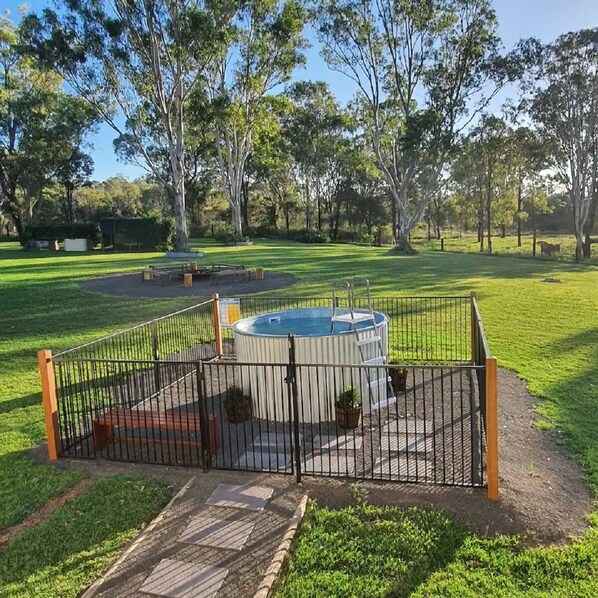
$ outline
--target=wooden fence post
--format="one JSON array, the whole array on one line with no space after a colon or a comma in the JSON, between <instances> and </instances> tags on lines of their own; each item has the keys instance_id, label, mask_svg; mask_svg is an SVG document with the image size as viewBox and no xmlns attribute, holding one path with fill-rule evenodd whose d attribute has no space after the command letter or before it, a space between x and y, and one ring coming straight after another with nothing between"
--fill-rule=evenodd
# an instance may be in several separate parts
<instances>
[{"instance_id":1,"label":"wooden fence post","mask_svg":"<svg viewBox=\"0 0 598 598\"><path fill-rule=\"evenodd\" d=\"M471 353L472 363L476 363L477 356L476 333L477 326L476 317L475 303L477 295L475 291L470 291L470 309L471 313L470 317L471 321Z\"/></svg>"},{"instance_id":2,"label":"wooden fence post","mask_svg":"<svg viewBox=\"0 0 598 598\"><path fill-rule=\"evenodd\" d=\"M496 357L486 357L486 414L487 466L487 481L488 487L487 492L488 496L491 500L498 501L500 497L499 492L498 442L498 416L497 393L497 378L498 370Z\"/></svg>"},{"instance_id":3,"label":"wooden fence post","mask_svg":"<svg viewBox=\"0 0 598 598\"><path fill-rule=\"evenodd\" d=\"M220 321L220 311L219 294L214 292L211 297L213 304L213 314L215 334L215 343L216 353L218 357L221 357L223 354L222 331Z\"/></svg>"},{"instance_id":4,"label":"wooden fence post","mask_svg":"<svg viewBox=\"0 0 598 598\"><path fill-rule=\"evenodd\" d=\"M55 378L52 360L52 352L49 350L40 350L38 353L38 360L42 390L42 401L44 410L46 434L48 447L48 459L52 461L57 460L59 451L59 437L58 414Z\"/></svg>"}]
</instances>

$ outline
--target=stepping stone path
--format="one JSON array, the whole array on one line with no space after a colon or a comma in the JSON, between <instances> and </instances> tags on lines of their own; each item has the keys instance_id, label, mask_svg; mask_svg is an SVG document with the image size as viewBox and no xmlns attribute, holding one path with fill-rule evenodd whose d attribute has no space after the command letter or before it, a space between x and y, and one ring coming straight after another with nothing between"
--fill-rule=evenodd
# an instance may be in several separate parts
<instances>
[{"instance_id":1,"label":"stepping stone path","mask_svg":"<svg viewBox=\"0 0 598 598\"><path fill-rule=\"evenodd\" d=\"M375 461L373 470L374 474L383 477L405 481L433 481L434 473L434 466L427 458L434 456L434 422L428 420L408 418L391 421L382 428L380 435L380 455Z\"/></svg>"},{"instance_id":2,"label":"stepping stone path","mask_svg":"<svg viewBox=\"0 0 598 598\"><path fill-rule=\"evenodd\" d=\"M150 594L170 598L211 598L215 596L228 573L228 569L219 567L199 565L170 559L163 559L157 566L141 587L139 591Z\"/></svg>"},{"instance_id":3,"label":"stepping stone path","mask_svg":"<svg viewBox=\"0 0 598 598\"><path fill-rule=\"evenodd\" d=\"M230 521L217 519L205 516L200 516L193 519L177 541L204 546L209 546L219 548L225 548L235 550L241 550L253 530L254 524L242 521Z\"/></svg>"},{"instance_id":4,"label":"stepping stone path","mask_svg":"<svg viewBox=\"0 0 598 598\"><path fill-rule=\"evenodd\" d=\"M228 519L231 509L242 509L252 511L263 511L274 492L272 488L250 485L219 484L204 504L222 508L223 519L200 514L192 519L177 541L182 544L191 544L223 550L241 551L255 527L255 523L241 520ZM167 598L214 598L228 574L228 569L199 563L193 563L172 559L162 559L140 588L140 592Z\"/></svg>"},{"instance_id":5,"label":"stepping stone path","mask_svg":"<svg viewBox=\"0 0 598 598\"><path fill-rule=\"evenodd\" d=\"M360 450L363 444L363 437L360 435L352 435L342 435L338 436L332 435L322 435L315 436L313 443L314 448L320 448L326 450L334 449L341 450Z\"/></svg>"}]
</instances>

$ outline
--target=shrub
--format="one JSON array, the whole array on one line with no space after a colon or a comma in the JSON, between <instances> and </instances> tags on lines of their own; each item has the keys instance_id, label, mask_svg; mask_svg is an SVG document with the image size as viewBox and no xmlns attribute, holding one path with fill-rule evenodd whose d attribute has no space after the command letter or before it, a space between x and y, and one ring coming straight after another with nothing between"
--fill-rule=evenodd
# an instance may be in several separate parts
<instances>
[{"instance_id":1,"label":"shrub","mask_svg":"<svg viewBox=\"0 0 598 598\"><path fill-rule=\"evenodd\" d=\"M322 231L301 231L295 240L305 243L314 243L321 244L330 243L330 236L326 233Z\"/></svg>"},{"instance_id":2,"label":"shrub","mask_svg":"<svg viewBox=\"0 0 598 598\"><path fill-rule=\"evenodd\" d=\"M231 402L242 399L244 395L244 391L241 387L234 385L230 385L227 389L225 393L225 399L227 402Z\"/></svg>"},{"instance_id":3,"label":"shrub","mask_svg":"<svg viewBox=\"0 0 598 598\"><path fill-rule=\"evenodd\" d=\"M231 225L223 223L216 223L213 228L213 237L217 242L228 243L235 241L235 234L234 229Z\"/></svg>"},{"instance_id":4,"label":"shrub","mask_svg":"<svg viewBox=\"0 0 598 598\"><path fill-rule=\"evenodd\" d=\"M361 404L361 400L360 393L358 388L353 386L347 386L340 394L337 399L336 403L336 407L343 409L353 409L359 407Z\"/></svg>"},{"instance_id":5,"label":"shrub","mask_svg":"<svg viewBox=\"0 0 598 598\"><path fill-rule=\"evenodd\" d=\"M370 246L374 244L376 240L376 238L373 234L367 233L366 232L363 236L363 243Z\"/></svg>"}]
</instances>

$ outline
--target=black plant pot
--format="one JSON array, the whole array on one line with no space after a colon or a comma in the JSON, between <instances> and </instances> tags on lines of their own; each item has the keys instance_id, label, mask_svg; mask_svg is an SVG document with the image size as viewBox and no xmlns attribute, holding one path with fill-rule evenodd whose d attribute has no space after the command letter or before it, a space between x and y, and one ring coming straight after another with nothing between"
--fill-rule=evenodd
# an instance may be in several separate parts
<instances>
[{"instance_id":1,"label":"black plant pot","mask_svg":"<svg viewBox=\"0 0 598 598\"><path fill-rule=\"evenodd\" d=\"M407 369L401 368L390 368L388 371L392 386L395 392L403 391L406 390L407 384L407 377L408 373Z\"/></svg>"}]
</instances>

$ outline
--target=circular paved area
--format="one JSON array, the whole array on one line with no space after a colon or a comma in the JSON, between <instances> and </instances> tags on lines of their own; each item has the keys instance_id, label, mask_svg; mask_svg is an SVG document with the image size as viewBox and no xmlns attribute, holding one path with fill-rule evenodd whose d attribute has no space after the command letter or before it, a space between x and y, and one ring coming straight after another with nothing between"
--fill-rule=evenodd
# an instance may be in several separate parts
<instances>
[{"instance_id":1,"label":"circular paved area","mask_svg":"<svg viewBox=\"0 0 598 598\"><path fill-rule=\"evenodd\" d=\"M147 281L142 281L140 272L92 279L80 284L80 288L86 291L131 297L176 297L197 296L204 297L216 293L223 295L243 295L284 288L293 284L295 280L292 275L285 273L276 273L266 271L264 280L237 281L233 280L223 280L216 283L212 282L208 279L194 279L192 287L188 288L184 287L182 279L174 281L170 284L161 285L159 280Z\"/></svg>"}]
</instances>

